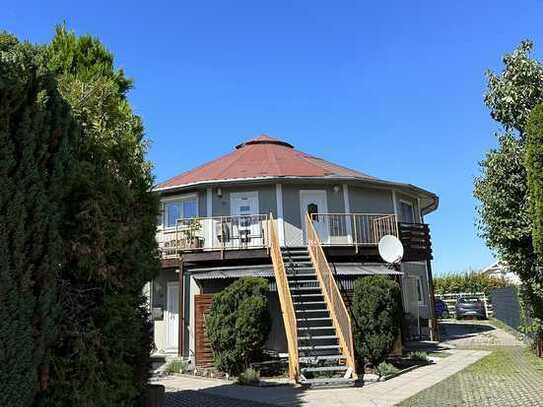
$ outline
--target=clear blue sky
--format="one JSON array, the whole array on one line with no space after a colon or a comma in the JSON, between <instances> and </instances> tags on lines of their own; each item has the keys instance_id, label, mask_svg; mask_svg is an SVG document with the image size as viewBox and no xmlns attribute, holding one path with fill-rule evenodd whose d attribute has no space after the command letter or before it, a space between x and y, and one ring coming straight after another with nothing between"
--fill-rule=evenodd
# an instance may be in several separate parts
<instances>
[{"instance_id":1,"label":"clear blue sky","mask_svg":"<svg viewBox=\"0 0 543 407\"><path fill-rule=\"evenodd\" d=\"M114 52L117 62L136 83L130 97L136 111L143 116L152 147L149 154L159 181L231 150L235 144L264 132L287 140L302 150L382 178L412 183L437 193L442 201L437 212L428 216L434 243L434 274L487 265L493 257L476 234L473 178L478 172L478 162L495 143L494 133L497 129L483 103L486 68L501 69L501 56L515 47L524 37L536 41L536 57L543 55L543 1L392 1L384 2L354 1L158 1L36 1L4 2L0 12L0 27L33 42L46 42L51 38L54 25L63 21L79 34L90 33L98 37Z\"/></svg>"}]
</instances>

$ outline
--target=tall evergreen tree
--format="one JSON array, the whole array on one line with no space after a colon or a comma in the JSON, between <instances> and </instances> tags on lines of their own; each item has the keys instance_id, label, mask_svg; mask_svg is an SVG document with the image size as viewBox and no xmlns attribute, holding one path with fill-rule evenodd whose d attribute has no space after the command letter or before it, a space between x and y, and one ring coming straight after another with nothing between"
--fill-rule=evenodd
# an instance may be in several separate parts
<instances>
[{"instance_id":1,"label":"tall evergreen tree","mask_svg":"<svg viewBox=\"0 0 543 407\"><path fill-rule=\"evenodd\" d=\"M60 224L64 215L65 185L72 166L72 146L78 134L70 109L58 92L56 80L46 67L43 49L20 43L11 35L0 33L0 328L0 405L14 407L32 405L35 395L47 387L49 350L56 338L59 309L56 304L57 288L56 280L63 264L63 238L60 231Z\"/></svg>"},{"instance_id":2,"label":"tall evergreen tree","mask_svg":"<svg viewBox=\"0 0 543 407\"><path fill-rule=\"evenodd\" d=\"M63 231L66 237L66 264L60 276L60 301L63 311L60 327L60 340L55 348L47 403L56 406L133 406L147 383L152 340L147 309L142 292L145 283L153 279L159 268L158 255L155 237L158 203L151 191L153 180L150 164L145 160L146 143L141 119L132 112L127 97L131 84L122 71L114 68L112 54L96 39L89 36L78 37L60 26L47 51L50 69L57 77L60 92L69 104L82 130L75 150L76 166L70 182L71 195Z\"/></svg>"}]
</instances>

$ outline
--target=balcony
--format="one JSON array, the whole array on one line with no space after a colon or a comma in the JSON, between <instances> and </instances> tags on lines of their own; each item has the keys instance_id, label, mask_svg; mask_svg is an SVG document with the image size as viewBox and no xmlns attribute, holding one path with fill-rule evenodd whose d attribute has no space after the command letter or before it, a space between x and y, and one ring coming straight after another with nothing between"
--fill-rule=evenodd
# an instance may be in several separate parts
<instances>
[{"instance_id":1,"label":"balcony","mask_svg":"<svg viewBox=\"0 0 543 407\"><path fill-rule=\"evenodd\" d=\"M391 214L342 213L313 213L311 218L320 240L324 246L376 246L384 235L392 235L398 237L398 225L395 215Z\"/></svg>"},{"instance_id":2,"label":"balcony","mask_svg":"<svg viewBox=\"0 0 543 407\"><path fill-rule=\"evenodd\" d=\"M228 259L234 262L252 257L269 258L269 215L257 214L252 215L204 217L178 220L176 227L159 229L156 236L163 259L168 261L177 259L182 253L187 261L215 261ZM395 214L339 213L313 213L311 217L313 224L325 251L333 257L342 257L351 256L356 262L359 256L368 261L380 261L376 246L384 235L398 236L404 246L404 261L422 261L432 258L431 242L428 225L417 223L398 223ZM305 238L301 241L301 233L299 246L305 246ZM305 233L305 225L300 227Z\"/></svg>"},{"instance_id":3,"label":"balcony","mask_svg":"<svg viewBox=\"0 0 543 407\"><path fill-rule=\"evenodd\" d=\"M182 252L213 251L238 250L264 248L268 248L268 215L259 214L253 215L203 217L178 220L175 227L157 231L157 241L163 258L175 258Z\"/></svg>"}]
</instances>

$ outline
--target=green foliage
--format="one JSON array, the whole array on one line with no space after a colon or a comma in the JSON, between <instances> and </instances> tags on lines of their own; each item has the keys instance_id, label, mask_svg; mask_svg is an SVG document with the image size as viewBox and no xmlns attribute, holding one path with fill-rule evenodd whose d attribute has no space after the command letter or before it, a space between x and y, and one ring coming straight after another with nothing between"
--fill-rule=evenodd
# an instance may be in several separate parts
<instances>
[{"instance_id":1,"label":"green foliage","mask_svg":"<svg viewBox=\"0 0 543 407\"><path fill-rule=\"evenodd\" d=\"M51 44L46 48L48 67L56 76L60 93L68 103L82 130L76 145L75 157L77 163L66 186L69 190L70 198L63 224L63 232L66 238L64 267L58 277L61 286L59 301L63 311L59 327L61 339L54 346L49 387L43 403L60 407L78 405L92 407L133 406L146 385L150 364L149 357L152 341L149 318L142 292L145 282L152 280L159 268L158 255L155 238L155 221L159 206L151 191L153 181L150 164L144 158L146 147L141 119L133 113L126 98L130 83L121 71L114 68L112 55L97 39L87 36L79 37L60 26Z\"/></svg>"},{"instance_id":2,"label":"green foliage","mask_svg":"<svg viewBox=\"0 0 543 407\"><path fill-rule=\"evenodd\" d=\"M238 380L238 384L245 385L254 385L258 384L260 380L259 373L258 371L252 368L249 368L239 374Z\"/></svg>"},{"instance_id":3,"label":"green foliage","mask_svg":"<svg viewBox=\"0 0 543 407\"><path fill-rule=\"evenodd\" d=\"M499 76L492 72L487 72L488 88L485 97L485 103L491 110L491 116L508 130L516 130L522 135L531 110L538 104L543 101L543 65L529 56L533 48L533 42L525 40L510 54L504 56L503 60L504 66L503 72Z\"/></svg>"},{"instance_id":4,"label":"green foliage","mask_svg":"<svg viewBox=\"0 0 543 407\"><path fill-rule=\"evenodd\" d=\"M206 319L206 329L210 344L213 350L215 363L217 368L235 376L248 367L250 363L257 360L261 355L262 349L271 328L271 321L268 309L268 303L266 295L268 291L268 283L264 278L247 277L236 281L214 297L213 303Z\"/></svg>"},{"instance_id":5,"label":"green foliage","mask_svg":"<svg viewBox=\"0 0 543 407\"><path fill-rule=\"evenodd\" d=\"M355 346L359 360L359 367L363 367L365 362L369 362L375 366L382 362L392 349L394 342L399 335L401 310L400 303L400 287L396 282L384 276L372 276L360 278L354 284L352 309L353 317Z\"/></svg>"},{"instance_id":6,"label":"green foliage","mask_svg":"<svg viewBox=\"0 0 543 407\"><path fill-rule=\"evenodd\" d=\"M67 192L63 187L73 167L72 147L78 132L69 107L58 93L56 80L45 67L46 60L42 49L26 44L21 44L12 36L0 32L0 303L0 406L31 407L37 393L46 385L51 346L57 339L57 328L59 309L56 302L58 289L56 278L63 265L63 237L60 224L64 215Z\"/></svg>"},{"instance_id":7,"label":"green foliage","mask_svg":"<svg viewBox=\"0 0 543 407\"><path fill-rule=\"evenodd\" d=\"M187 362L183 360L179 359L174 359L169 362L166 368L166 372L170 374L175 373L184 373L186 370L187 366Z\"/></svg>"},{"instance_id":8,"label":"green foliage","mask_svg":"<svg viewBox=\"0 0 543 407\"><path fill-rule=\"evenodd\" d=\"M418 351L414 351L416 352L412 352L408 353L407 358L414 361L419 361L428 362L429 360L428 354L426 352Z\"/></svg>"},{"instance_id":9,"label":"green foliage","mask_svg":"<svg viewBox=\"0 0 543 407\"><path fill-rule=\"evenodd\" d=\"M526 167L528 179L528 186L530 198L530 205L532 221L532 240L535 253L541 258L543 258L543 104L540 104L534 108L529 117L526 129Z\"/></svg>"},{"instance_id":10,"label":"green foliage","mask_svg":"<svg viewBox=\"0 0 543 407\"><path fill-rule=\"evenodd\" d=\"M386 377L390 375L395 374L399 372L399 369L395 367L395 366L387 362L383 361L384 362L379 363L375 370L379 377Z\"/></svg>"},{"instance_id":11,"label":"green foliage","mask_svg":"<svg viewBox=\"0 0 543 407\"><path fill-rule=\"evenodd\" d=\"M461 273L452 273L442 276L438 276L433 278L435 292L439 294L451 293L482 292L488 295L493 289L506 287L510 285L504 278L493 276L479 272L472 271Z\"/></svg>"},{"instance_id":12,"label":"green foliage","mask_svg":"<svg viewBox=\"0 0 543 407\"><path fill-rule=\"evenodd\" d=\"M481 164L481 175L476 178L474 195L480 202L478 209L478 225L480 234L486 241L488 246L495 251L500 259L508 263L511 271L517 273L523 284L522 296L533 312L533 316L540 321L543 316L543 274L541 264L535 253L532 238L540 227L538 218L532 219L538 207L529 196L533 193L539 194L540 185L528 185L527 166L539 165L538 150L542 147L536 146L530 147L530 152L526 155L526 132L538 132L539 108L530 120L530 130L527 129L530 113L537 105L543 103L543 64L529 57L533 47L532 42L524 41L513 53L504 57L504 71L499 75L488 73L488 87L485 99L486 104L491 110L491 115L508 131L498 137L499 146L489 152ZM538 182L540 175L537 167L528 168L534 183ZM532 134L529 138L533 141L536 136Z\"/></svg>"}]
</instances>

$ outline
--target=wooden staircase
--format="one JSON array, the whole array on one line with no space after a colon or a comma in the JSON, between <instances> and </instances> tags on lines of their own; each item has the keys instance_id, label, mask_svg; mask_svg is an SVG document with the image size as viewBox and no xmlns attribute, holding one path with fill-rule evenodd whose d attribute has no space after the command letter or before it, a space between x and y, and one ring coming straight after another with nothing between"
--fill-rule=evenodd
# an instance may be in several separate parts
<instances>
[{"instance_id":1,"label":"wooden staircase","mask_svg":"<svg viewBox=\"0 0 543 407\"><path fill-rule=\"evenodd\" d=\"M326 261L327 270L323 270L322 262L316 245L312 242L307 247L291 248L280 248L273 219L270 221L271 251L289 349L289 377L302 384L313 387L322 386L353 386L357 378L355 371L350 318ZM330 294L330 276L338 293ZM346 314L340 312L341 307ZM323 256L322 248L318 245Z\"/></svg>"}]
</instances>

